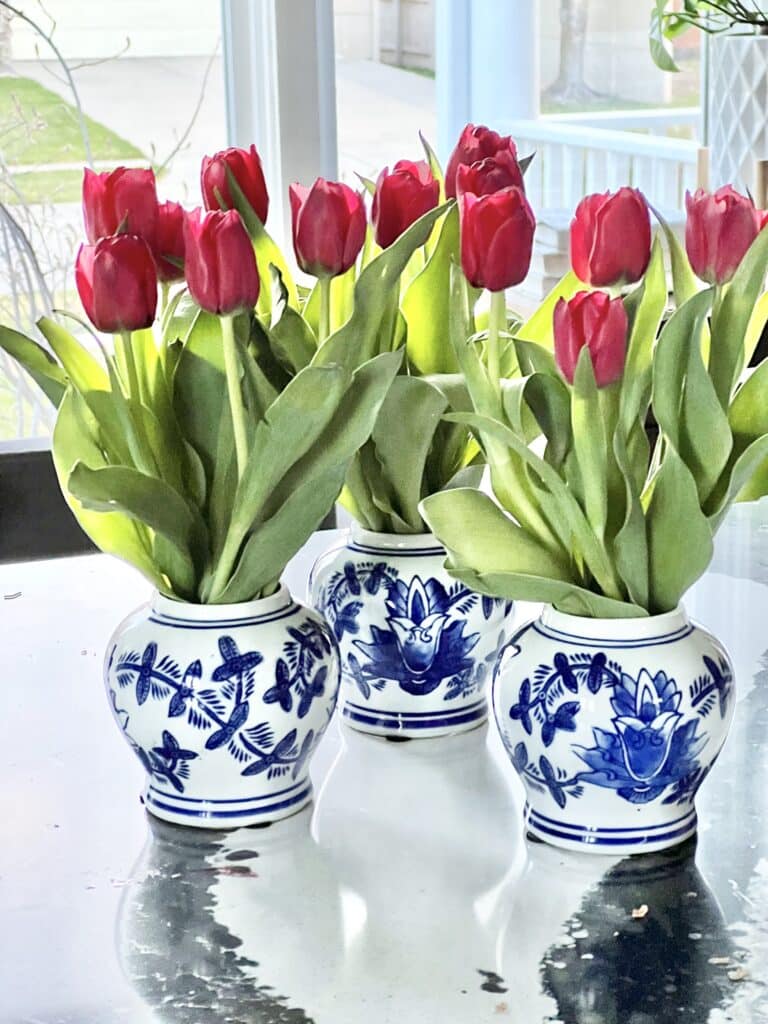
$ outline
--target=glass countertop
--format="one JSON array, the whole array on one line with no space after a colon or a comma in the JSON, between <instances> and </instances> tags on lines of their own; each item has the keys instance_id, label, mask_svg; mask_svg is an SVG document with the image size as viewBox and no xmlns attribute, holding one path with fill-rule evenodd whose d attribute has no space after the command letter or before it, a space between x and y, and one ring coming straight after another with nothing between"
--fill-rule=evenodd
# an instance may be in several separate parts
<instances>
[{"instance_id":1,"label":"glass countertop","mask_svg":"<svg viewBox=\"0 0 768 1024\"><path fill-rule=\"evenodd\" d=\"M699 838L667 853L626 858L567 853L525 839L522 823L523 794L492 723L458 737L395 742L355 733L334 718L311 766L316 800L304 811L275 825L218 832L180 828L149 818L139 800L144 774L111 719L100 672L110 633L127 613L148 598L148 587L132 569L104 555L0 566L0 822L0 1024L462 1024L509 1021L518 1024L768 1023L768 502L735 508L721 531L712 568L685 599L689 612L728 645L737 670L738 705L730 738L697 803L700 819ZM290 566L285 580L301 600L312 560L337 538L318 533ZM521 604L515 613L521 623L537 609Z\"/></svg>"}]
</instances>

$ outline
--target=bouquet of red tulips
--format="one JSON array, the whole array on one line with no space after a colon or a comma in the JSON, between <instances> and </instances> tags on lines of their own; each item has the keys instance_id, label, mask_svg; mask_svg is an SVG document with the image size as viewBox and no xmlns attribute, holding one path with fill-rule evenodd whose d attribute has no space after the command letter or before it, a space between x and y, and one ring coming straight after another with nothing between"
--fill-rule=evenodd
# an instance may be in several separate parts
<instances>
[{"instance_id":1,"label":"bouquet of red tulips","mask_svg":"<svg viewBox=\"0 0 768 1024\"><path fill-rule=\"evenodd\" d=\"M83 204L87 238L76 260L76 285L92 328L80 321L77 337L55 320L44 317L37 326L54 354L11 328L0 328L0 344L26 368L58 409L52 452L61 486L78 520L97 546L137 566L163 594L196 603L238 603L273 592L286 564L335 503L353 457L368 439L403 355L377 345L380 323L390 309L390 295L413 251L424 242L439 211L431 211L367 264L348 297L346 313L332 327L328 282L354 265L365 238L366 220L361 197L341 184L318 182L310 192L294 189L294 239L300 266L319 277L320 289L301 295L281 253L264 228L269 200L258 154L252 150L228 150L202 162L202 190L207 211L184 212L176 203L158 203L153 172L120 168L108 174L84 173ZM107 346L98 335L114 336Z\"/></svg>"},{"instance_id":2,"label":"bouquet of red tulips","mask_svg":"<svg viewBox=\"0 0 768 1024\"><path fill-rule=\"evenodd\" d=\"M424 139L425 161L401 160L364 183L372 198L372 232L362 250L360 288L368 262L395 247L414 222L423 223L429 214L438 217L432 229L410 258L397 287L392 289L376 340L376 352L404 349L404 364L387 395L371 437L352 462L340 500L363 527L378 532L413 534L426 530L418 505L424 497L462 483L478 483L483 470L482 453L467 424L445 419L446 411L468 408L466 388L448 337L451 327L451 267L461 259L469 281L467 326L481 359L493 376L512 372L517 361L508 340L509 319L503 291L524 279L531 259L534 219L524 195L523 175L528 160L518 160L514 142L485 127L466 126L443 173L433 152ZM486 286L492 291L491 313L475 310L480 290ZM335 309L352 284L348 274L344 289L338 277L338 298L329 302ZM302 250L301 237L295 236L297 253ZM310 261L299 258L305 268L313 272ZM347 264L339 263L339 273L344 274Z\"/></svg>"},{"instance_id":3,"label":"bouquet of red tulips","mask_svg":"<svg viewBox=\"0 0 768 1024\"><path fill-rule=\"evenodd\" d=\"M571 228L572 273L528 324L516 331L512 341L523 375L500 386L497 374L485 368L471 339L463 281L455 274L453 344L471 395L472 411L450 413L447 418L472 427L488 459L495 499L476 489L460 488L425 498L422 515L448 550L450 573L481 593L550 603L566 613L604 618L650 615L673 610L688 587L704 572L712 556L713 537L730 505L768 492L768 362L748 367L768 315L768 297L763 291L768 263L768 232L752 201L728 187L689 196L685 251L662 222L671 259L675 311L668 315L668 293L661 239L652 240L650 211L642 193L629 188L584 199L577 209Z\"/></svg>"}]
</instances>

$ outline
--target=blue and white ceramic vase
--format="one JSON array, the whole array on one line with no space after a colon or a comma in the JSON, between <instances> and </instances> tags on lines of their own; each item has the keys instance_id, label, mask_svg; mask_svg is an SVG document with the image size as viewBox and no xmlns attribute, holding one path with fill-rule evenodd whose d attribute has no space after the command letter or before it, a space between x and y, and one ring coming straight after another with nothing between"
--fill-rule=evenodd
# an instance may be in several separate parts
<instances>
[{"instance_id":1,"label":"blue and white ceramic vase","mask_svg":"<svg viewBox=\"0 0 768 1024\"><path fill-rule=\"evenodd\" d=\"M539 617L519 630L501 654L494 681L494 711L505 746L526 790L526 825L531 834L556 846L587 851L623 854L657 851L682 842L696 832L695 794L714 762L726 738L735 705L734 669L724 648L707 631L690 622L682 606L673 612L644 618L594 619L563 614L547 606Z\"/></svg>"},{"instance_id":2,"label":"blue and white ceramic vase","mask_svg":"<svg viewBox=\"0 0 768 1024\"><path fill-rule=\"evenodd\" d=\"M314 567L310 581L310 601L327 620L339 645L341 661L340 711L348 725L367 733L408 738L422 738L462 732L476 727L487 718L487 692L496 658L511 632L511 603L480 596L450 577L443 567L446 552L431 534L405 535L369 532L354 524L346 542L322 556Z\"/></svg>"},{"instance_id":3,"label":"blue and white ceramic vase","mask_svg":"<svg viewBox=\"0 0 768 1024\"><path fill-rule=\"evenodd\" d=\"M191 605L171 600L156 593L150 603L139 608L120 625L109 644L105 666L105 681L115 718L148 775L144 802L154 816L180 824L220 829L275 821L301 810L313 797L307 765L332 715L338 691L339 663L336 642L321 615L295 602L283 584L275 594L263 599L235 605Z\"/></svg>"}]
</instances>

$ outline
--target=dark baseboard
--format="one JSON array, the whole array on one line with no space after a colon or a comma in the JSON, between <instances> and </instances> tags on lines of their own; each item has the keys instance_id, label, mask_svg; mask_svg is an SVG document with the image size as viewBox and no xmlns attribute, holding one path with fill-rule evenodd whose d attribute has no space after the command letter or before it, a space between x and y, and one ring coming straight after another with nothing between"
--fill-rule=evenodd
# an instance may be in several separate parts
<instances>
[{"instance_id":1,"label":"dark baseboard","mask_svg":"<svg viewBox=\"0 0 768 1024\"><path fill-rule=\"evenodd\" d=\"M20 561L94 552L95 547L80 527L66 504L58 484L50 452L45 450L5 452L0 456L0 562Z\"/></svg>"},{"instance_id":2,"label":"dark baseboard","mask_svg":"<svg viewBox=\"0 0 768 1024\"><path fill-rule=\"evenodd\" d=\"M58 484L50 452L50 450L4 451L0 454L0 563L58 557L77 554L94 553L97 549L82 530L65 502ZM337 525L335 508L321 524L320 529L333 529Z\"/></svg>"}]
</instances>

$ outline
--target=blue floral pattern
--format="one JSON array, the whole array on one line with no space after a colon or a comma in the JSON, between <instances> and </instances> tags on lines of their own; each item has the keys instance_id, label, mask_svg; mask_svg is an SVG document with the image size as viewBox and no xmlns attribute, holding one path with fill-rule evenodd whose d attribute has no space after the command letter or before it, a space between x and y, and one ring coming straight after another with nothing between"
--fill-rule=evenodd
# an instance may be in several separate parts
<instances>
[{"instance_id":1,"label":"blue floral pattern","mask_svg":"<svg viewBox=\"0 0 768 1024\"><path fill-rule=\"evenodd\" d=\"M192 661L184 670L174 659L160 653L156 642L150 642L141 650L111 651L108 668L113 670L120 690L133 686L137 705L141 706L148 700L167 701L167 719L185 720L194 730L209 731L203 749L211 751L223 748L242 768L240 774L246 776L265 773L268 779L290 774L295 781L322 735L311 728L299 743L297 728L291 728L278 740L269 722L248 727L256 683L255 671L264 661L260 651L241 651L233 636L221 635L218 640L220 663L212 671L209 684L204 681L201 660ZM314 700L325 695L328 684L328 669L322 662L332 649L332 639L325 627L309 619L298 626L288 628L289 638L275 667L274 684L263 693L262 702L276 705L289 714L297 700L296 713L299 719L306 717ZM181 746L170 727L163 730L158 743L147 750L137 745L128 735L129 715L118 707L119 692L110 691L116 717L148 774L169 784L180 794L189 775L189 762L200 755Z\"/></svg>"},{"instance_id":2,"label":"blue floral pattern","mask_svg":"<svg viewBox=\"0 0 768 1024\"><path fill-rule=\"evenodd\" d=\"M690 687L691 704L698 716L686 719L680 710L682 693L676 681L660 670L653 674L643 667L635 679L604 653L567 655L558 651L551 665L540 665L531 678L522 680L516 702L509 710L509 715L530 736L538 729L544 748L551 747L558 733L575 732L585 693L595 695L604 687L611 688L612 730L593 727L593 746L574 745L572 749L588 768L570 775L545 754L532 761L525 742L512 743L508 736L504 736L514 767L536 789L547 791L561 809L569 797L580 798L586 784L614 790L618 796L631 803L647 803L666 794L663 803L682 803L690 800L707 773L697 760L706 743L706 735L699 732L699 722L717 708L724 719L734 683L728 662L703 656L704 672Z\"/></svg>"},{"instance_id":3,"label":"blue floral pattern","mask_svg":"<svg viewBox=\"0 0 768 1024\"><path fill-rule=\"evenodd\" d=\"M490 670L484 661L480 667L470 655L480 639L480 633L467 633L465 617L480 601L484 618L489 620L495 608L495 600L473 593L458 582L447 587L433 577L423 579L417 575L406 582L395 567L383 562L348 562L328 579L319 604L340 641L347 635L355 638L351 645L356 649L348 654L344 672L367 700L373 689L381 690L389 683L395 683L405 692L415 695L429 694L447 680L445 700L467 696L480 682L479 676ZM383 589L386 594L386 629L372 624L369 638L361 638L359 618L365 595L375 595Z\"/></svg>"}]
</instances>

